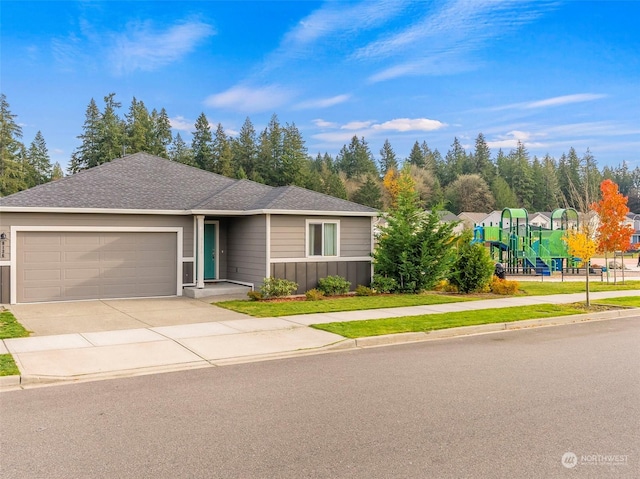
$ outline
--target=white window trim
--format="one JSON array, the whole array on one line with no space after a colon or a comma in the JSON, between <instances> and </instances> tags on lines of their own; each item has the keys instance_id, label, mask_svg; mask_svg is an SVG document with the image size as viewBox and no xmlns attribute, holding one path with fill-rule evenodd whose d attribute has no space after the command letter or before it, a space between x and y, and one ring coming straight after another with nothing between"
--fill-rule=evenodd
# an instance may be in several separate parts
<instances>
[{"instance_id":1,"label":"white window trim","mask_svg":"<svg viewBox=\"0 0 640 479\"><path fill-rule=\"evenodd\" d=\"M306 219L305 224L305 258L340 258L340 249L341 237L340 220L336 219ZM312 224L322 224L322 243L323 255L311 255L309 249L309 226ZM336 255L324 255L324 224L336 224Z\"/></svg>"}]
</instances>

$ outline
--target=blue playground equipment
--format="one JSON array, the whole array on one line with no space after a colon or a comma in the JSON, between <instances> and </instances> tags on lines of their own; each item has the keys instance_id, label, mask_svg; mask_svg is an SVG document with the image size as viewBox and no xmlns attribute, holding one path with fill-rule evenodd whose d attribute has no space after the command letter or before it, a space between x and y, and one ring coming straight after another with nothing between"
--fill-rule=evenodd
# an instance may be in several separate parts
<instances>
[{"instance_id":1,"label":"blue playground equipment","mask_svg":"<svg viewBox=\"0 0 640 479\"><path fill-rule=\"evenodd\" d=\"M569 254L565 243L562 239L567 229L578 228L578 213L574 208L558 209L552 211L550 229L529 225L527 210L522 208L516 209L506 208L502 211L500 223L495 226L475 226L472 243L482 243L489 247L493 259L503 264L509 274L532 274L550 276L552 272L576 267L576 259Z\"/></svg>"}]
</instances>

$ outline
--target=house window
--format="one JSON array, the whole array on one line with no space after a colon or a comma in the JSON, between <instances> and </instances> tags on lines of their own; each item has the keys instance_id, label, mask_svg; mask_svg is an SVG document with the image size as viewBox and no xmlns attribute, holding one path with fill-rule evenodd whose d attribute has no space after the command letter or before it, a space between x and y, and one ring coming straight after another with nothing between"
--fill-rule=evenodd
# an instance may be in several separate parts
<instances>
[{"instance_id":1,"label":"house window","mask_svg":"<svg viewBox=\"0 0 640 479\"><path fill-rule=\"evenodd\" d=\"M307 234L308 238L308 256L338 256L338 222L309 222Z\"/></svg>"}]
</instances>

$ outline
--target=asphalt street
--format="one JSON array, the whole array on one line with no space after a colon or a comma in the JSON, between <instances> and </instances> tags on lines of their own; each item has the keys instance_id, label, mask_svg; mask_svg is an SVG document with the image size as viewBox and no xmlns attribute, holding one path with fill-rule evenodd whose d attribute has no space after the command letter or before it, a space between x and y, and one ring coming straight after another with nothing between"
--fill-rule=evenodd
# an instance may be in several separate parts
<instances>
[{"instance_id":1,"label":"asphalt street","mask_svg":"<svg viewBox=\"0 0 640 479\"><path fill-rule=\"evenodd\" d=\"M640 317L488 334L467 337L129 378L0 393L0 477L8 478L423 478L640 478Z\"/></svg>"}]
</instances>

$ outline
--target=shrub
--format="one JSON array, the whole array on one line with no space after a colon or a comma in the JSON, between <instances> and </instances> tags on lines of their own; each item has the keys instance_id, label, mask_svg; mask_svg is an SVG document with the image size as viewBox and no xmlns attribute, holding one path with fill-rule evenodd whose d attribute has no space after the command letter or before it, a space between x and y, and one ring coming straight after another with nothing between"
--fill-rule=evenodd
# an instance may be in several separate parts
<instances>
[{"instance_id":1,"label":"shrub","mask_svg":"<svg viewBox=\"0 0 640 479\"><path fill-rule=\"evenodd\" d=\"M375 273L372 284L372 288L379 293L389 293L394 292L397 288L397 282L394 278L381 275Z\"/></svg>"},{"instance_id":2,"label":"shrub","mask_svg":"<svg viewBox=\"0 0 640 479\"><path fill-rule=\"evenodd\" d=\"M375 295L375 291L372 289L363 285L359 285L356 287L355 294L357 296L370 296Z\"/></svg>"},{"instance_id":3,"label":"shrub","mask_svg":"<svg viewBox=\"0 0 640 479\"><path fill-rule=\"evenodd\" d=\"M248 293L247 291L247 296L253 301L258 301L262 299L263 299L263 294L258 291L249 291Z\"/></svg>"},{"instance_id":4,"label":"shrub","mask_svg":"<svg viewBox=\"0 0 640 479\"><path fill-rule=\"evenodd\" d=\"M336 275L337 276L329 276L322 278L318 281L318 289L326 295L336 295L348 293L351 283L344 278Z\"/></svg>"},{"instance_id":5,"label":"shrub","mask_svg":"<svg viewBox=\"0 0 640 479\"><path fill-rule=\"evenodd\" d=\"M459 291L457 287L449 282L448 280L442 280L438 282L438 283L434 289L435 289L435 291L451 293L458 293Z\"/></svg>"},{"instance_id":6,"label":"shrub","mask_svg":"<svg viewBox=\"0 0 640 479\"><path fill-rule=\"evenodd\" d=\"M490 291L495 294L506 295L512 295L516 294L519 290L519 282L515 281L500 279L494 276L491 282L490 287Z\"/></svg>"},{"instance_id":7,"label":"shrub","mask_svg":"<svg viewBox=\"0 0 640 479\"><path fill-rule=\"evenodd\" d=\"M463 233L458 242L458 248L457 255L449 280L452 285L456 286L459 291L463 293L470 293L479 292L485 289L487 285L491 282L494 271L494 264L487 250L480 244L471 244L472 234L469 229Z\"/></svg>"},{"instance_id":8,"label":"shrub","mask_svg":"<svg viewBox=\"0 0 640 479\"><path fill-rule=\"evenodd\" d=\"M264 278L263 285L260 289L263 297L266 298L279 297L291 295L298 287L297 283L285 279L277 278Z\"/></svg>"},{"instance_id":9,"label":"shrub","mask_svg":"<svg viewBox=\"0 0 640 479\"><path fill-rule=\"evenodd\" d=\"M323 299L324 295L324 293L323 292L319 290L314 288L315 289L308 290L305 294L307 302L308 301L315 301Z\"/></svg>"}]
</instances>

